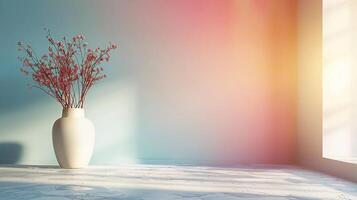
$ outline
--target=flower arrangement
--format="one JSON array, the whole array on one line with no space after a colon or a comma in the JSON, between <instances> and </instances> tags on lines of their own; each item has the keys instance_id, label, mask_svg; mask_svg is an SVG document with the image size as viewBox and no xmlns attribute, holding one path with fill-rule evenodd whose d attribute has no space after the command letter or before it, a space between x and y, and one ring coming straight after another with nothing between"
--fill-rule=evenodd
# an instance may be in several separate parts
<instances>
[{"instance_id":1,"label":"flower arrangement","mask_svg":"<svg viewBox=\"0 0 357 200\"><path fill-rule=\"evenodd\" d=\"M58 101L62 106L64 108L83 108L87 93L94 83L106 77L101 66L104 62L108 62L110 59L110 52L118 47L116 46L118 45L110 43L108 47L104 49L99 48L93 49L89 48L84 36L85 35L79 34L68 40L64 36L62 40L55 40L51 35L50 31L48 29L46 37L49 43L48 53L38 57L30 45L25 44L22 42L18 42L18 50L23 52L24 56L17 58L22 62L23 66L19 69L24 75L31 76L35 84L29 84L29 88L37 88L41 90Z\"/></svg>"}]
</instances>

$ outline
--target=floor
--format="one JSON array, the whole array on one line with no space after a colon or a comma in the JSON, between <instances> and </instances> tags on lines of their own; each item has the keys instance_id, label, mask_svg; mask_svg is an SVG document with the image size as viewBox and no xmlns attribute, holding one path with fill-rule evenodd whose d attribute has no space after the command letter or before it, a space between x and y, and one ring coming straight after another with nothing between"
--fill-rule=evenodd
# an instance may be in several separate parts
<instances>
[{"instance_id":1,"label":"floor","mask_svg":"<svg viewBox=\"0 0 357 200\"><path fill-rule=\"evenodd\" d=\"M242 166L233 168L180 166L127 165L114 167L91 167L87 169L75 170L66 170L48 166L0 166L0 200L21 199L55 200L84 199L105 199L142 200L148 199L157 200L251 200L255 199L264 200L298 200L302 199L311 200L324 200L335 199L340 200L357 199L357 184L345 181L319 173L288 166Z\"/></svg>"}]
</instances>

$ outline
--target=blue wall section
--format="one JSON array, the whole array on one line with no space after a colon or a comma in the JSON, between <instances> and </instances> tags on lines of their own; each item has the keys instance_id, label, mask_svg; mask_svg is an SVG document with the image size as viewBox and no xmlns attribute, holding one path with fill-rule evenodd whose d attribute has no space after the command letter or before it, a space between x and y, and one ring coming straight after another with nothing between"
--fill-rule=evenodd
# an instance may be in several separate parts
<instances>
[{"instance_id":1,"label":"blue wall section","mask_svg":"<svg viewBox=\"0 0 357 200\"><path fill-rule=\"evenodd\" d=\"M96 18L96 13L94 9L96 2L78 1L36 1L0 1L0 67L0 88L1 92L0 101L0 151L5 152L0 154L0 163L9 163L14 162L32 164L56 164L52 146L51 133L52 124L60 116L61 107L51 99L36 90L29 91L25 85L30 81L19 73L20 62L15 58L19 55L16 48L16 44L19 40L31 43L35 50L42 52L48 48L44 28L49 28L57 37L68 36L83 32L87 37L90 44L95 46L100 45L105 46L110 41L119 42L126 49L126 44L119 39L126 38L119 33L115 33L115 37L109 34L111 30L103 30ZM133 143L127 135L132 127L130 107L133 93L130 89L120 87L126 87L125 73L128 66L128 51L116 51L113 55L113 59L107 68L108 78L100 83L94 92L89 95L91 100L88 104L87 115L97 126L97 142L96 149L93 159L93 163L117 163L121 160L133 159ZM114 107L122 106L124 110L116 109ZM108 84L113 91L108 91Z\"/></svg>"},{"instance_id":2,"label":"blue wall section","mask_svg":"<svg viewBox=\"0 0 357 200\"><path fill-rule=\"evenodd\" d=\"M61 115L61 107L51 99L36 90L28 90L26 85L30 80L18 73L20 64L16 58L19 54L16 48L17 41L30 42L36 51L42 52L48 48L44 28L49 28L57 37L70 36L81 33L86 35L90 44L94 47L99 45L106 46L109 41L120 43L123 49L113 53L112 60L107 67L108 78L101 82L90 95L86 112L88 117L96 124L97 134L96 148L92 163L110 163L131 162L135 157L133 153L135 149L133 141L133 110L132 106L135 94L126 79L128 64L131 58L124 49L128 47L124 41L130 42L125 33L112 31L101 26L101 22L97 21L98 15L94 9L98 2L92 1L0 1L0 41L1 45L0 52L1 67L0 72L0 90L2 91L0 101L0 150L4 148L4 153L0 154L0 163L9 163L14 162L14 156L17 163L38 164L56 164L52 145L51 132L52 124Z\"/></svg>"}]
</instances>

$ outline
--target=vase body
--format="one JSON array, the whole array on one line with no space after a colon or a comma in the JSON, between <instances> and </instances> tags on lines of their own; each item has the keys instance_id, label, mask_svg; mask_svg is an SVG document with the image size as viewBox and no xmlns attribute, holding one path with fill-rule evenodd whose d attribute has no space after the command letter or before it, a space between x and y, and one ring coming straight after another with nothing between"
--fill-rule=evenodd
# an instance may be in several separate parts
<instances>
[{"instance_id":1,"label":"vase body","mask_svg":"<svg viewBox=\"0 0 357 200\"><path fill-rule=\"evenodd\" d=\"M53 126L52 130L52 134L53 144L57 160L61 168L65 168L69 169L76 168L82 168L87 167L92 155L95 141L95 132L93 124L89 120L85 118L84 114L84 110L79 108L69 108L62 111L62 117L56 120Z\"/></svg>"}]
</instances>

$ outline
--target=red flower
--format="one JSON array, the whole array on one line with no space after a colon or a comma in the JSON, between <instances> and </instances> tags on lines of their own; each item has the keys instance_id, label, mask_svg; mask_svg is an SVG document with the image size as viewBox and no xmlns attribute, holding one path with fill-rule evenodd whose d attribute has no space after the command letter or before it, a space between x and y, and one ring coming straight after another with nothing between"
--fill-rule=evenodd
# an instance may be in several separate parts
<instances>
[{"instance_id":1,"label":"red flower","mask_svg":"<svg viewBox=\"0 0 357 200\"><path fill-rule=\"evenodd\" d=\"M33 52L31 45L25 45L21 42L17 43L19 50L25 53L24 57L19 59L25 67L29 67L31 70L20 69L21 72L26 75L31 75L35 83L32 87L38 88L57 100L64 107L83 107L88 90L92 87L95 82L106 77L103 73L104 69L100 66L103 61L109 61L110 57L110 51L117 48L117 45L110 43L109 47L104 49L98 48L94 50L87 48L87 44L85 41L85 36L81 34L74 36L70 42L63 38L63 41L55 41L49 31L47 37L49 43L48 54L45 54L38 59Z\"/></svg>"}]
</instances>

